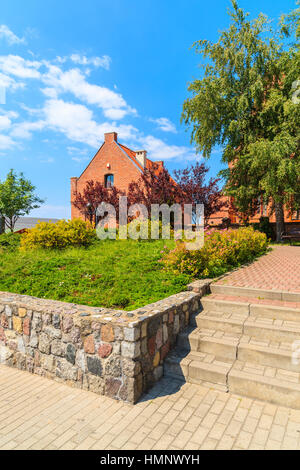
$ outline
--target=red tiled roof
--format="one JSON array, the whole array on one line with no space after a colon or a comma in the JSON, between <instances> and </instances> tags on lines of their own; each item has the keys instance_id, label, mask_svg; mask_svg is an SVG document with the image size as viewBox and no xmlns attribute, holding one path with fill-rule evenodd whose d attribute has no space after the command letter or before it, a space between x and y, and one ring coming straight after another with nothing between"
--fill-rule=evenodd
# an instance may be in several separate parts
<instances>
[{"instance_id":1,"label":"red tiled roof","mask_svg":"<svg viewBox=\"0 0 300 470\"><path fill-rule=\"evenodd\" d=\"M142 166L136 158L136 152L135 152L122 144L118 142L118 144L125 152L134 163L137 164L140 169L143 170L143 168Z\"/></svg>"},{"instance_id":2,"label":"red tiled roof","mask_svg":"<svg viewBox=\"0 0 300 470\"><path fill-rule=\"evenodd\" d=\"M124 150L131 160L135 162L135 164L137 164L140 169L144 170L144 169L136 157L136 152L130 149L124 145L118 142L118 145ZM149 169L155 165L158 165L159 168L163 167L163 161L154 162L147 158L146 161L146 168L150 168Z\"/></svg>"}]
</instances>

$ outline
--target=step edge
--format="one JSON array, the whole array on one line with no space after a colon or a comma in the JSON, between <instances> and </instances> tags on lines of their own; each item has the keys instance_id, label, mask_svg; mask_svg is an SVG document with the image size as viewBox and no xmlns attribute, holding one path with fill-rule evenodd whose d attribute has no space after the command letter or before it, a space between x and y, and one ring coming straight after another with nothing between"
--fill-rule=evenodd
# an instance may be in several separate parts
<instances>
[{"instance_id":1,"label":"step edge","mask_svg":"<svg viewBox=\"0 0 300 470\"><path fill-rule=\"evenodd\" d=\"M235 286L226 285L218 284L212 284L210 285L212 293L214 289L224 288L228 290L234 290L238 292L240 292L245 291L249 293L249 296L253 292L258 292L259 294L263 294L263 293L267 295L269 294L273 297L275 296L274 295L279 297L278 300L289 301L288 298L289 296L292 297L298 296L300 301L300 292L281 290L273 289L275 290L267 289L262 289L253 287ZM295 300L290 300L293 301Z\"/></svg>"},{"instance_id":2,"label":"step edge","mask_svg":"<svg viewBox=\"0 0 300 470\"><path fill-rule=\"evenodd\" d=\"M233 378L243 379L264 384L264 385L268 385L273 387L277 387L283 389L289 389L296 392L300 392L300 384L287 381L280 380L275 378L262 376L258 374L244 372L239 370L231 369L228 374L229 392L230 390L230 379Z\"/></svg>"}]
</instances>

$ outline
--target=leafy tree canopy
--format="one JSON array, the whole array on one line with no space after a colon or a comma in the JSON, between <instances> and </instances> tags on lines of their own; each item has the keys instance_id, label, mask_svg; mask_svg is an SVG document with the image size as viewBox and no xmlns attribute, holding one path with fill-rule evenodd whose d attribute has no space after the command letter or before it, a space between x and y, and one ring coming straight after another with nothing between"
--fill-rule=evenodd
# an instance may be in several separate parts
<instances>
[{"instance_id":1,"label":"leafy tree canopy","mask_svg":"<svg viewBox=\"0 0 300 470\"><path fill-rule=\"evenodd\" d=\"M10 231L14 231L15 224L19 217L29 214L31 210L38 208L44 201L35 195L35 187L29 180L25 179L23 172L18 175L11 169L6 178L2 183L0 180L0 213L5 219L5 225Z\"/></svg>"},{"instance_id":2,"label":"leafy tree canopy","mask_svg":"<svg viewBox=\"0 0 300 470\"><path fill-rule=\"evenodd\" d=\"M266 200L272 200L276 212L278 237L283 228L283 204L293 202L297 205L300 191L300 99L297 99L300 86L300 57L299 41L300 29L299 25L300 9L282 17L278 27L274 30L266 15L260 14L256 20L250 20L247 14L239 8L236 0L232 0L231 23L229 29L221 33L217 44L203 39L194 44L197 53L201 54L205 61L203 78L196 80L188 86L192 96L184 102L182 119L191 129L191 140L205 157L210 157L213 148L220 144L223 148L222 160L228 164L229 168L221 173L226 179L226 194L233 196L235 205L241 212L250 213L254 200L261 196Z\"/></svg>"}]
</instances>

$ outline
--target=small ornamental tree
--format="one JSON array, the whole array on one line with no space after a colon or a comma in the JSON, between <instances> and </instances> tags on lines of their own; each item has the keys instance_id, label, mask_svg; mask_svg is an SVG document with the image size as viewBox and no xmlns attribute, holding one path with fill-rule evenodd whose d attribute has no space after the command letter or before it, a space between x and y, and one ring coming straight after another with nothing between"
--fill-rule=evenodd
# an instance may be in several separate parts
<instances>
[{"instance_id":1,"label":"small ornamental tree","mask_svg":"<svg viewBox=\"0 0 300 470\"><path fill-rule=\"evenodd\" d=\"M74 195L73 205L77 208L84 217L92 223L96 224L96 213L97 209L100 205L103 202L111 204L116 210L116 216L117 222L119 219L119 197L124 194L120 190L115 187L106 188L103 184L97 181L90 180L86 184L82 192L75 192Z\"/></svg>"},{"instance_id":2,"label":"small ornamental tree","mask_svg":"<svg viewBox=\"0 0 300 470\"><path fill-rule=\"evenodd\" d=\"M4 218L6 227L12 232L19 217L24 216L29 214L31 210L38 208L45 202L35 195L35 187L29 180L25 179L23 173L17 175L12 169L8 174L5 181L0 182L0 213Z\"/></svg>"},{"instance_id":3,"label":"small ornamental tree","mask_svg":"<svg viewBox=\"0 0 300 470\"><path fill-rule=\"evenodd\" d=\"M211 178L205 185L205 179L209 170L209 168L203 163L196 162L196 165L193 165L182 170L178 170L174 172L176 182L184 199L184 204L192 204L194 211L197 204L204 204L204 224L207 225L210 218L213 214L227 207L227 202L222 196L222 192L219 187L222 178ZM195 216L195 211L192 212Z\"/></svg>"},{"instance_id":4,"label":"small ornamental tree","mask_svg":"<svg viewBox=\"0 0 300 470\"><path fill-rule=\"evenodd\" d=\"M143 204L147 209L150 216L151 204L167 204L170 206L175 203L182 203L183 199L183 196L181 192L181 188L177 186L166 168L159 166L154 163L151 167L145 170L137 181L132 181L129 186L128 191L128 198L129 204Z\"/></svg>"}]
</instances>

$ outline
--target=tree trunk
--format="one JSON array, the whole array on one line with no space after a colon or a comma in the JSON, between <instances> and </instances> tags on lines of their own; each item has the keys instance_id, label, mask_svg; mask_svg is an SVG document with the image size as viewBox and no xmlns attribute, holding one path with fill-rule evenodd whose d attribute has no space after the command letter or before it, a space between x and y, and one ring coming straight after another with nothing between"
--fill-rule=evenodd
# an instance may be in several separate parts
<instances>
[{"instance_id":1,"label":"tree trunk","mask_svg":"<svg viewBox=\"0 0 300 470\"><path fill-rule=\"evenodd\" d=\"M282 240L282 233L283 233L285 229L284 218L284 213L283 204L281 203L275 203L275 207L276 227L276 240L277 242L281 242Z\"/></svg>"}]
</instances>

